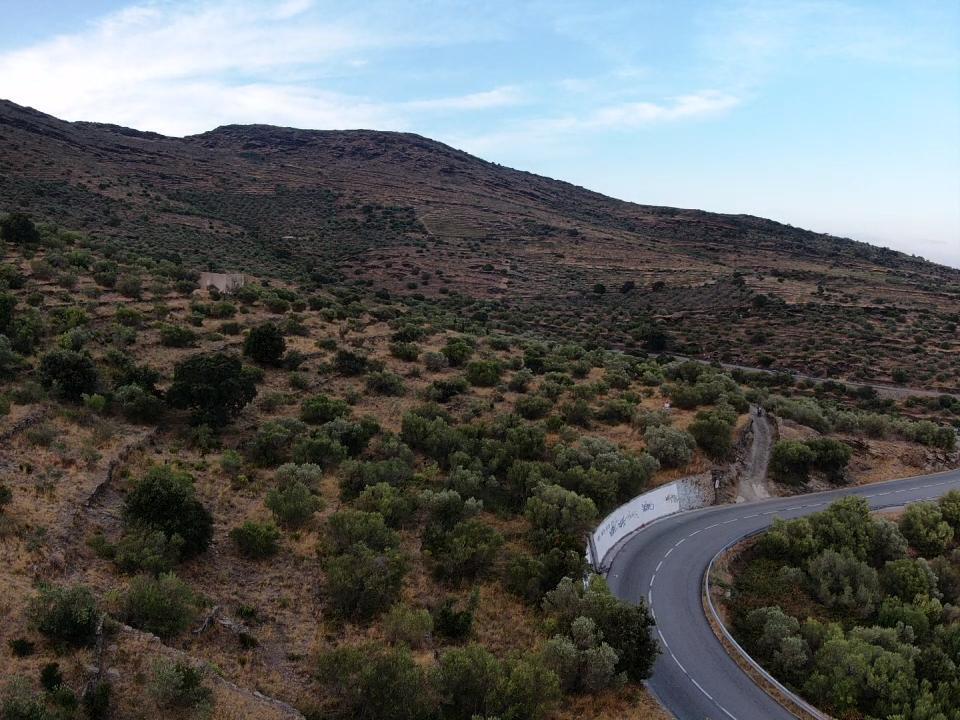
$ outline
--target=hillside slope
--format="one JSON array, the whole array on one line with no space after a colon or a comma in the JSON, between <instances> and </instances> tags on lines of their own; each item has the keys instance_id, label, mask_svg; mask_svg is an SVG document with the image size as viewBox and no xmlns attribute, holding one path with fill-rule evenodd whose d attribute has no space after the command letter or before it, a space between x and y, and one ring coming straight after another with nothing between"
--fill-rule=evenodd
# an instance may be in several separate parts
<instances>
[{"instance_id":1,"label":"hillside slope","mask_svg":"<svg viewBox=\"0 0 960 720\"><path fill-rule=\"evenodd\" d=\"M67 122L0 100L0 211L17 209L112 238L151 256L175 253L196 266L236 269L293 279L347 276L392 292L417 293L486 318L495 326L642 350L666 350L834 376L898 382L950 390L960 388L960 347L955 334L960 315L960 272L904 254L755 218L625 203L566 183L492 164L418 135L368 131L313 131L265 126L228 126L187 138L171 138L103 124Z\"/></svg>"}]
</instances>

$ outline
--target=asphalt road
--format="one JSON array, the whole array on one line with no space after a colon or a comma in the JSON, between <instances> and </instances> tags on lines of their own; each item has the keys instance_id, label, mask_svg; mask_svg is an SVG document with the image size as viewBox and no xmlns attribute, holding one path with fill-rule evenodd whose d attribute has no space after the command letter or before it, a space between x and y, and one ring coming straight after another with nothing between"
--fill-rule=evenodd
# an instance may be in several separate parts
<instances>
[{"instance_id":1,"label":"asphalt road","mask_svg":"<svg viewBox=\"0 0 960 720\"><path fill-rule=\"evenodd\" d=\"M788 519L819 511L838 498L852 494L866 498L873 508L896 506L940 496L950 490L960 488L960 470L833 491L733 505L718 506L672 516L653 523L626 540L616 551L607 578L613 592L620 598L634 603L646 598L654 614L663 651L647 684L662 703L680 720L793 720L793 716L750 680L719 643L707 621L702 604L702 581L709 562L724 546L769 525L776 516Z\"/></svg>"}]
</instances>

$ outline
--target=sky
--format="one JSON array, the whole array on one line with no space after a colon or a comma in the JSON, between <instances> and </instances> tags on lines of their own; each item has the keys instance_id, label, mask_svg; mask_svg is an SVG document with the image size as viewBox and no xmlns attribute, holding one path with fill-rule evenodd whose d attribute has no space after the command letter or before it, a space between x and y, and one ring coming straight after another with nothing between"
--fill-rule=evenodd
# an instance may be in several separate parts
<instances>
[{"instance_id":1,"label":"sky","mask_svg":"<svg viewBox=\"0 0 960 720\"><path fill-rule=\"evenodd\" d=\"M0 97L70 120L104 121L172 135L193 134L231 123L266 123L318 129L368 128L416 132L504 165L555 177L632 202L765 216L797 226L871 242L960 267L960 3L955 0L577 0L409 0L276 0L165 0L134 2L119 0L0 0Z\"/></svg>"}]
</instances>

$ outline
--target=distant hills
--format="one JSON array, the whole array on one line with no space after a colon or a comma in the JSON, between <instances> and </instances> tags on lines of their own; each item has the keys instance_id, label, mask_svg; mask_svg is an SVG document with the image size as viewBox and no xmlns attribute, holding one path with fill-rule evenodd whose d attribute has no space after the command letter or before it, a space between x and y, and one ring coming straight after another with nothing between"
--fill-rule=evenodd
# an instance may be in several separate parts
<instances>
[{"instance_id":1,"label":"distant hills","mask_svg":"<svg viewBox=\"0 0 960 720\"><path fill-rule=\"evenodd\" d=\"M581 340L641 352L668 350L756 365L788 368L821 375L900 382L955 391L960 385L960 271L887 249L792 227L761 218L627 203L567 183L497 165L418 135L375 131L313 131L260 125L224 127L180 139L100 123L70 122L0 100L0 211L25 210L35 217L105 236L153 256L176 254L199 269L240 270L312 282L361 281L378 289L419 297L484 317L502 330Z\"/></svg>"}]
</instances>

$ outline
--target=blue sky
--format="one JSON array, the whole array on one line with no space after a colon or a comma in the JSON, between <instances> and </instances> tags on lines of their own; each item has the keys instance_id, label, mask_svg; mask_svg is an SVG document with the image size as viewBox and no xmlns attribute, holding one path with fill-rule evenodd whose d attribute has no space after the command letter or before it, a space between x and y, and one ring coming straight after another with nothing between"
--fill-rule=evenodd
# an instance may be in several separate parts
<instances>
[{"instance_id":1,"label":"blue sky","mask_svg":"<svg viewBox=\"0 0 960 720\"><path fill-rule=\"evenodd\" d=\"M748 213L904 250L960 267L960 4L953 0L728 0L467 2L370 0L366 2L210 0L146 2L0 0L0 96L66 118L105 121L182 136L224 124L259 122L317 128L365 127L420 132L493 161L570 181L618 197L643 203Z\"/></svg>"}]
</instances>

